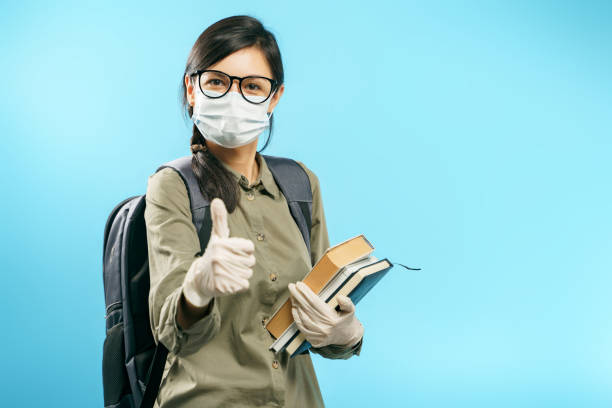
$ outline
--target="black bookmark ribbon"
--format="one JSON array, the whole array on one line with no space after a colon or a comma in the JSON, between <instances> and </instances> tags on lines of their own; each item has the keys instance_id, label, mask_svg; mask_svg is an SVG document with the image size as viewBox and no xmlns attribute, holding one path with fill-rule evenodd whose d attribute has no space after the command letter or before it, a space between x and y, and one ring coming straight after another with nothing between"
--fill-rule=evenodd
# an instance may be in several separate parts
<instances>
[{"instance_id":1,"label":"black bookmark ribbon","mask_svg":"<svg viewBox=\"0 0 612 408\"><path fill-rule=\"evenodd\" d=\"M404 265L400 263L396 263L394 264L400 265L409 270L421 270L421 268L411 268Z\"/></svg>"}]
</instances>

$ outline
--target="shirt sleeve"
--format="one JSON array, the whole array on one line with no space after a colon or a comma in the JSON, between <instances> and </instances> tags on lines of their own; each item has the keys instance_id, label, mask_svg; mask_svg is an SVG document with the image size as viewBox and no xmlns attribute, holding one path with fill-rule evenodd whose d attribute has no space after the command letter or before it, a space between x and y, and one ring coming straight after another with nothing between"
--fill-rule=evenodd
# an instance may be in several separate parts
<instances>
[{"instance_id":1,"label":"shirt sleeve","mask_svg":"<svg viewBox=\"0 0 612 408\"><path fill-rule=\"evenodd\" d=\"M329 238L323 206L321 190L319 180L315 173L308 169L301 161L296 162L305 170L309 177L312 191L312 224L310 240L312 266L316 263L330 246ZM322 347L311 347L310 350L315 353L329 359L347 359L354 355L359 355L361 351L363 336L358 343L351 347L330 344Z\"/></svg>"},{"instance_id":2,"label":"shirt sleeve","mask_svg":"<svg viewBox=\"0 0 612 408\"><path fill-rule=\"evenodd\" d=\"M181 296L182 284L187 271L200 251L199 238L192 217L187 189L179 174L174 169L165 168L150 176L148 180L146 196L145 218L148 248L150 281L149 304L149 313L152 332L156 343L162 342L168 350L176 355L187 355L193 353L210 340L220 331L220 314L217 300L213 298L209 313L184 331L178 324L176 314Z\"/></svg>"}]
</instances>

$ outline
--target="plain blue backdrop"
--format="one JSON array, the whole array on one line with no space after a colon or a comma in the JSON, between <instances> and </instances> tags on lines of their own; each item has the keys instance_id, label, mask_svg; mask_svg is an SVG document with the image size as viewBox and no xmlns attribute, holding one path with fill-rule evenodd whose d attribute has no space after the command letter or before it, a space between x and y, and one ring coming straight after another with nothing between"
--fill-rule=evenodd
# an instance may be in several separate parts
<instances>
[{"instance_id":1,"label":"plain blue backdrop","mask_svg":"<svg viewBox=\"0 0 612 408\"><path fill-rule=\"evenodd\" d=\"M44 2L20 1L0 5L2 173L2 335L1 406L102 407L101 356L105 332L101 258L103 230L109 212L121 199L145 192L147 178L162 162L187 154L191 127L180 115L178 91L188 53L199 34L216 20L239 13L257 17L275 34L281 50L286 75L285 92L274 113L275 129L265 153L300 159L319 176L332 244L363 232L376 248L374 255L424 269L416 273L397 266L358 307L357 315L366 327L362 355L340 362L313 356L323 397L329 407L600 407L612 405L612 214L610 176L612 169L612 7L610 2L521 1L435 2L219 2Z\"/></svg>"}]
</instances>

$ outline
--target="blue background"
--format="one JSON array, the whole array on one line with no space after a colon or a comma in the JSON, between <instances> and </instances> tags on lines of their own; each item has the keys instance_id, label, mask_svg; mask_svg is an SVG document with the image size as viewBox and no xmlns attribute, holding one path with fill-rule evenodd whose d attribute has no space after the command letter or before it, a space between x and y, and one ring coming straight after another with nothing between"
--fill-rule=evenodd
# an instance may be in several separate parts
<instances>
[{"instance_id":1,"label":"blue background","mask_svg":"<svg viewBox=\"0 0 612 408\"><path fill-rule=\"evenodd\" d=\"M509 2L284 2L153 2L23 2L0 5L2 173L2 335L1 406L102 406L101 352L104 339L104 304L101 263L103 228L110 210L124 198L145 192L147 178L161 163L189 152L190 125L180 117L178 89L188 54L198 35L211 23L236 13L256 16L277 36L286 72L286 91L275 111L275 129L266 153L300 159L319 176L332 244L363 232L376 247L375 255L424 269L416 273L397 266L358 307L357 314L366 328L362 355L342 362L312 356L327 406L500 407L596 407L612 405L611 239L612 103L612 7L610 2L517 1Z\"/></svg>"}]
</instances>

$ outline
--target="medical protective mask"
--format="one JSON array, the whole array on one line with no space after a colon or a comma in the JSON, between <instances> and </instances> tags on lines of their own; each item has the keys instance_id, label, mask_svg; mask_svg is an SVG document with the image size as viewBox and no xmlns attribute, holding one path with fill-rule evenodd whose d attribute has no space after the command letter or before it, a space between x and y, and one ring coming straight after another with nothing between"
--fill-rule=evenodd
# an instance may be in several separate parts
<instances>
[{"instance_id":1,"label":"medical protective mask","mask_svg":"<svg viewBox=\"0 0 612 408\"><path fill-rule=\"evenodd\" d=\"M195 100L192 119L195 124L205 138L225 147L230 148L246 145L256 139L269 125L269 116L267 112L270 102L274 93L273 92L265 103L256 104L248 102L239 92L229 92L221 98L211 98L203 94L200 89L196 86ZM223 93L208 91L211 95L215 96ZM260 96L261 100L265 98Z\"/></svg>"}]
</instances>

